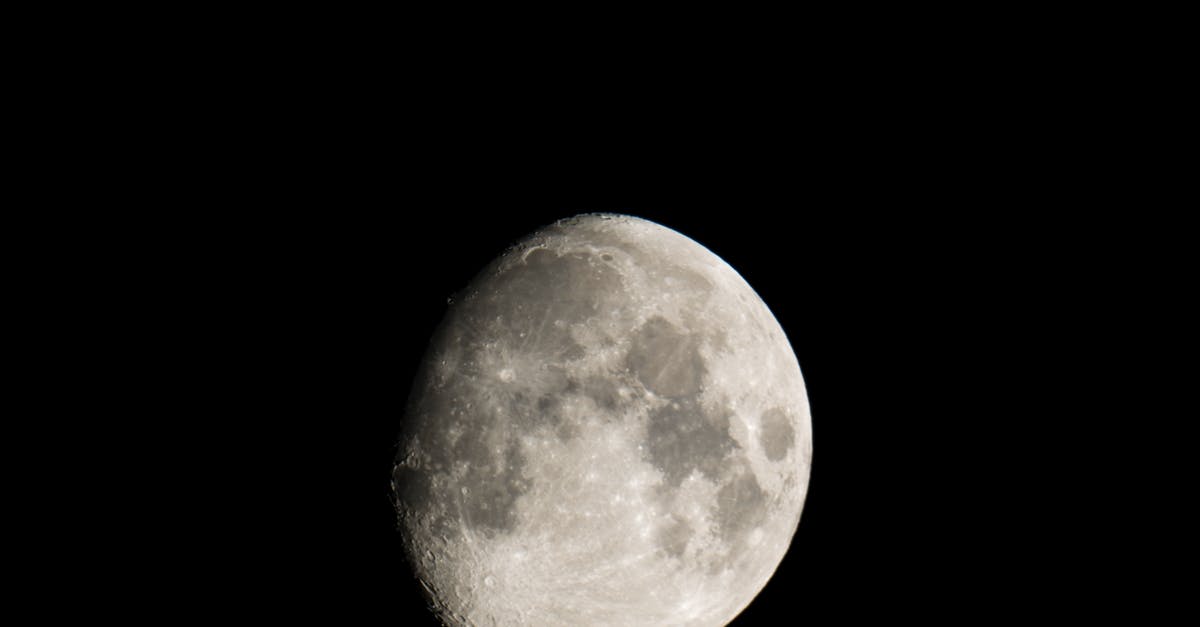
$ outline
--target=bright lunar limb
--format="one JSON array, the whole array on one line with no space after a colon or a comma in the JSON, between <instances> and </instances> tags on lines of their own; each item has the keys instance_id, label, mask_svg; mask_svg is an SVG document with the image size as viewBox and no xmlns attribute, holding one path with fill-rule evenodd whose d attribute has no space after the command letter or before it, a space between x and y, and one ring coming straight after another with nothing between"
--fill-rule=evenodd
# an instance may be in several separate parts
<instances>
[{"instance_id":1,"label":"bright lunar limb","mask_svg":"<svg viewBox=\"0 0 1200 627\"><path fill-rule=\"evenodd\" d=\"M668 228L635 217L600 214L565 219L532 234L494 261L456 299L434 337L413 388L393 477L396 507L408 557L438 616L449 625L724 625L737 616L766 584L785 554L798 523L807 488L812 448L809 406L799 366L784 333L762 300L730 266L699 244Z\"/></svg>"}]
</instances>

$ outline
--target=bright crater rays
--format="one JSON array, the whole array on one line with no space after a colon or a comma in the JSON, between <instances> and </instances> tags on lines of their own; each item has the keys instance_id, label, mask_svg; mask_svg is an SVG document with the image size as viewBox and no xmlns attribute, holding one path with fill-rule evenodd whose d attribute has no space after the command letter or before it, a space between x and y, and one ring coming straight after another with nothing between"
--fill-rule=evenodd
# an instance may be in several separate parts
<instances>
[{"instance_id":1,"label":"bright crater rays","mask_svg":"<svg viewBox=\"0 0 1200 627\"><path fill-rule=\"evenodd\" d=\"M785 335L763 302L733 269L698 243L652 222L625 216L587 215L561 221L532 234L492 263L456 298L434 338L413 390L393 479L397 510L409 558L440 619L454 625L722 625L733 619L765 585L788 548L804 503L811 457L811 424L803 378Z\"/></svg>"}]
</instances>

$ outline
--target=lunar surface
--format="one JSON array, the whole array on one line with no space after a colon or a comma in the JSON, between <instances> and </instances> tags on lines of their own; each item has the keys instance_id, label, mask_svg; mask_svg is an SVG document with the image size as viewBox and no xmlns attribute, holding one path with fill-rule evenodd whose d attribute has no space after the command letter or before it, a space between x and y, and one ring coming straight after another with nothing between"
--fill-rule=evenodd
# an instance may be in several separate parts
<instances>
[{"instance_id":1,"label":"lunar surface","mask_svg":"<svg viewBox=\"0 0 1200 627\"><path fill-rule=\"evenodd\" d=\"M408 559L440 620L455 625L724 625L737 616L765 585L783 558L797 527L807 489L811 456L811 416L800 368L781 327L751 287L726 263L693 240L655 223L627 216L587 215L563 220L530 235L499 257L456 297L432 341L410 399L393 477L395 502Z\"/></svg>"}]
</instances>

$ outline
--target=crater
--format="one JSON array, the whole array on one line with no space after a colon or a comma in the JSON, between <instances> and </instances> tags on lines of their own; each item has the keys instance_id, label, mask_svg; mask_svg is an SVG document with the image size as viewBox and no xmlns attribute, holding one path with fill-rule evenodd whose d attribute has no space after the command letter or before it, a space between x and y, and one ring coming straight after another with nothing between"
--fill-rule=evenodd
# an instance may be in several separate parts
<instances>
[{"instance_id":1,"label":"crater","mask_svg":"<svg viewBox=\"0 0 1200 627\"><path fill-rule=\"evenodd\" d=\"M785 458L787 454L794 446L794 432L790 417L783 409L777 407L770 409L763 413L759 433L759 440L766 457L771 461L779 461Z\"/></svg>"},{"instance_id":2,"label":"crater","mask_svg":"<svg viewBox=\"0 0 1200 627\"><path fill-rule=\"evenodd\" d=\"M535 248L501 274L491 276L473 287L479 291L480 298L470 304L470 313L464 323L467 327L478 326L494 330L494 338L519 353L559 362L576 360L586 355L585 349L573 340L570 334L571 326L585 321L608 308L622 291L620 276L616 270L587 253L558 254L545 248Z\"/></svg>"},{"instance_id":3,"label":"crater","mask_svg":"<svg viewBox=\"0 0 1200 627\"><path fill-rule=\"evenodd\" d=\"M663 281L669 289L678 294L691 297L707 295L713 288L713 284L702 274L682 266L674 265L669 265L661 271Z\"/></svg>"},{"instance_id":4,"label":"crater","mask_svg":"<svg viewBox=\"0 0 1200 627\"><path fill-rule=\"evenodd\" d=\"M717 495L717 508L714 521L720 536L728 542L741 536L748 530L758 526L765 520L767 512L768 496L762 489L752 471L743 467L740 472L720 488Z\"/></svg>"},{"instance_id":5,"label":"crater","mask_svg":"<svg viewBox=\"0 0 1200 627\"><path fill-rule=\"evenodd\" d=\"M662 472L668 485L677 488L695 469L713 480L720 475L724 458L737 446L728 431L730 413L725 407L717 411L704 412L694 398L688 398L667 405L651 413L647 429L646 450L648 461Z\"/></svg>"},{"instance_id":6,"label":"crater","mask_svg":"<svg viewBox=\"0 0 1200 627\"><path fill-rule=\"evenodd\" d=\"M676 398L697 394L700 390L703 378L706 373L705 362L699 353L696 338L680 331L673 325L661 317L655 317L650 319L635 332L627 361L630 368L646 388L663 397Z\"/></svg>"},{"instance_id":7,"label":"crater","mask_svg":"<svg viewBox=\"0 0 1200 627\"><path fill-rule=\"evenodd\" d=\"M673 296L704 299L714 290L714 285L703 273L685 265L674 263L662 255L657 247L669 242L636 239L632 240L618 233L597 230L589 233L588 238L598 246L623 252L632 260L634 264L645 272L645 276L655 288L671 290ZM693 242L682 243L685 249L693 249L698 245Z\"/></svg>"}]
</instances>

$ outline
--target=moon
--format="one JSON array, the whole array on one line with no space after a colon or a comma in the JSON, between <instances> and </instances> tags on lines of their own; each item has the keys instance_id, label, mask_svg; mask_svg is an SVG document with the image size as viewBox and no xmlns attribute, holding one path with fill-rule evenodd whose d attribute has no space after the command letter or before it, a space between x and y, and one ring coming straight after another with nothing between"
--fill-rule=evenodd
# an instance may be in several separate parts
<instances>
[{"instance_id":1,"label":"moon","mask_svg":"<svg viewBox=\"0 0 1200 627\"><path fill-rule=\"evenodd\" d=\"M785 334L763 301L733 268L700 244L664 226L628 215L590 214L558 221L523 239L491 263L453 301L432 340L409 399L391 484L406 555L438 618L450 625L723 625L734 619L763 588L781 561L797 529L808 485L812 446L810 410L802 374Z\"/></svg>"}]
</instances>

